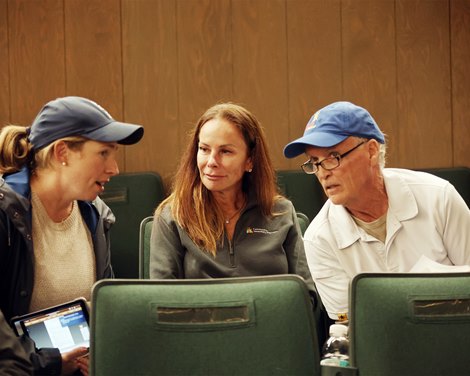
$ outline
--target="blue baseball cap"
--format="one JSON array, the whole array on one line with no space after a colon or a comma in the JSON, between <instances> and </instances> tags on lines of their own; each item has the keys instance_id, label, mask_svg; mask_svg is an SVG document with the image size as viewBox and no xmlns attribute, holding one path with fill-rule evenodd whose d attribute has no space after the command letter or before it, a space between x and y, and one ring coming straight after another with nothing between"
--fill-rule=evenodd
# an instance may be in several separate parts
<instances>
[{"instance_id":1,"label":"blue baseball cap","mask_svg":"<svg viewBox=\"0 0 470 376\"><path fill-rule=\"evenodd\" d=\"M385 143L384 135L379 128L375 121L367 110L352 103L344 101L335 102L317 111L310 119L306 126L303 136L287 144L284 149L284 155L288 158L293 158L305 152L306 146L327 147L331 147L343 141L350 136L361 137L369 139L374 139L383 144Z\"/></svg>"},{"instance_id":2,"label":"blue baseball cap","mask_svg":"<svg viewBox=\"0 0 470 376\"><path fill-rule=\"evenodd\" d=\"M40 150L55 141L65 137L74 136L81 136L88 139L103 142L116 142L120 144L127 145L135 144L143 137L144 131L143 127L139 125L125 123L114 120L106 110L96 103L88 99L74 96L70 96L55 99L49 102L42 108L30 127L28 139L32 145L34 150Z\"/></svg>"}]
</instances>

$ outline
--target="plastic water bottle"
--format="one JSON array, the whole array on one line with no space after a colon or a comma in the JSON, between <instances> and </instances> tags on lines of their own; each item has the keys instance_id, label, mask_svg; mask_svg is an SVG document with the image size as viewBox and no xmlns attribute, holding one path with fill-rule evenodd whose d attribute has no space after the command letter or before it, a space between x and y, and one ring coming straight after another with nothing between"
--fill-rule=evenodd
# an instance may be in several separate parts
<instances>
[{"instance_id":1,"label":"plastic water bottle","mask_svg":"<svg viewBox=\"0 0 470 376\"><path fill-rule=\"evenodd\" d=\"M348 331L348 327L344 325L340 324L334 324L330 326L329 333L330 336L325 343L322 350L322 358L320 364L323 365L329 365L334 366L345 367L349 366L349 340L347 336Z\"/></svg>"}]
</instances>

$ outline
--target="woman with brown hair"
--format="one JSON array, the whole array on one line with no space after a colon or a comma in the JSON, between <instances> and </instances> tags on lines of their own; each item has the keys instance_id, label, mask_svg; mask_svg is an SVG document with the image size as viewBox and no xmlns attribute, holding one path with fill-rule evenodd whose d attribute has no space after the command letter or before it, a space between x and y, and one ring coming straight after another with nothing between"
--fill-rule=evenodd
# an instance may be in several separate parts
<instances>
[{"instance_id":1,"label":"woman with brown hair","mask_svg":"<svg viewBox=\"0 0 470 376\"><path fill-rule=\"evenodd\" d=\"M304 278L310 290L318 319L321 306L307 265L301 233L293 204L278 193L275 172L268 151L263 130L256 118L242 106L230 103L222 103L209 108L198 121L190 137L189 145L181 160L174 182L172 194L156 209L151 238L150 278L212 278L237 277L282 274L297 274Z\"/></svg>"}]
</instances>

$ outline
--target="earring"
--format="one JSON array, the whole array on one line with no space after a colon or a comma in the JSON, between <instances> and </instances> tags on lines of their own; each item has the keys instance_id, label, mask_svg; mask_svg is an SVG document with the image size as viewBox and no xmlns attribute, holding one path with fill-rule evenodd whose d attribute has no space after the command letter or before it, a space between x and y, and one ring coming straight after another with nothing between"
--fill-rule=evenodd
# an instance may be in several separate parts
<instances>
[{"instance_id":1,"label":"earring","mask_svg":"<svg viewBox=\"0 0 470 376\"><path fill-rule=\"evenodd\" d=\"M67 166L67 164L64 160L61 164L63 165L61 166Z\"/></svg>"},{"instance_id":2,"label":"earring","mask_svg":"<svg viewBox=\"0 0 470 376\"><path fill-rule=\"evenodd\" d=\"M250 173L251 173L253 169L250 168L248 171Z\"/></svg>"}]
</instances>

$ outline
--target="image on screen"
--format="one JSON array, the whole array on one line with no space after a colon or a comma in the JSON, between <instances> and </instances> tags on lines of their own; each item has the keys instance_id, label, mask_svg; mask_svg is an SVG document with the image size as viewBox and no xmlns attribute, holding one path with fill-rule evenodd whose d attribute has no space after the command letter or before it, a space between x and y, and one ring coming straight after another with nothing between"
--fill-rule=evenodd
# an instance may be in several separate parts
<instances>
[{"instance_id":1,"label":"image on screen","mask_svg":"<svg viewBox=\"0 0 470 376\"><path fill-rule=\"evenodd\" d=\"M66 352L78 347L89 347L89 328L85 314L82 309L81 304L77 304L60 310L42 315L29 319L23 321L23 328L35 342L37 348L51 347L59 349L61 353Z\"/></svg>"}]
</instances>

